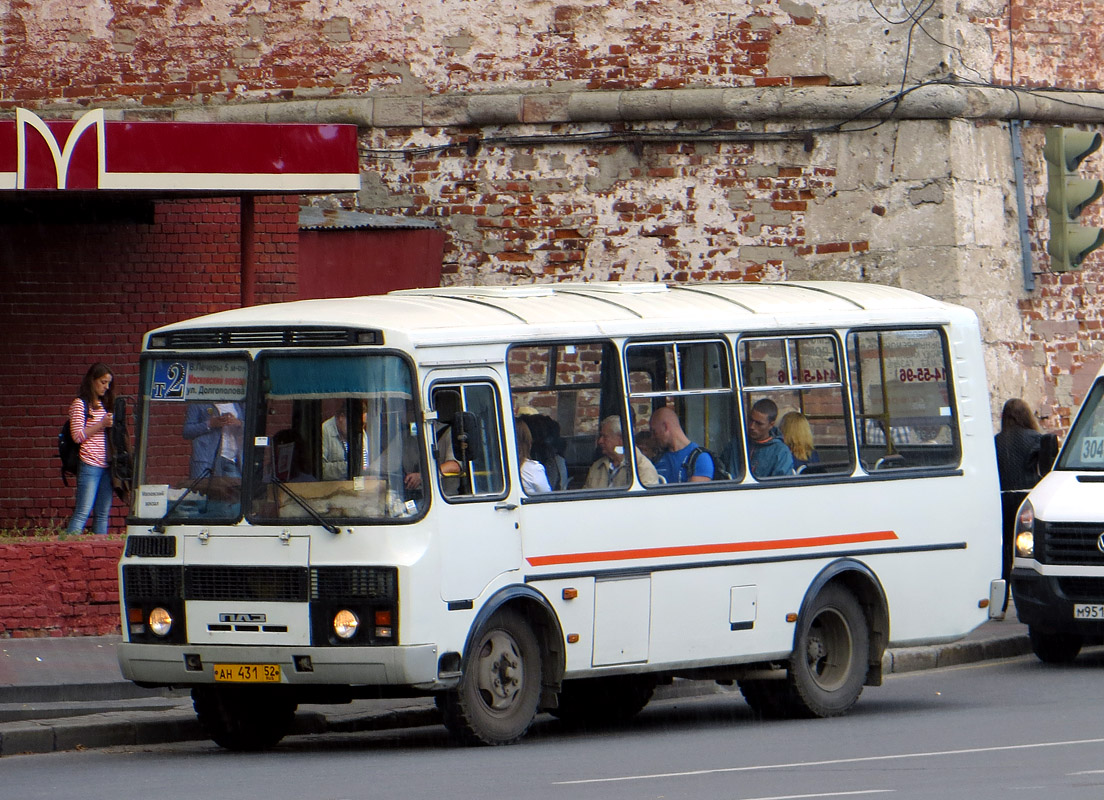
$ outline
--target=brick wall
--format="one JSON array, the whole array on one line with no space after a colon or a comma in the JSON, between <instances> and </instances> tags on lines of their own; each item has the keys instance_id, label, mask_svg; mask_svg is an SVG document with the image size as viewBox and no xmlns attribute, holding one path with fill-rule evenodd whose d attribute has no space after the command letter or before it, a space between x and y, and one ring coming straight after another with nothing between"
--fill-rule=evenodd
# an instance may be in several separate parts
<instances>
[{"instance_id":1,"label":"brick wall","mask_svg":"<svg viewBox=\"0 0 1104 800\"><path fill-rule=\"evenodd\" d=\"M152 220L77 224L63 217L61 206L44 210L33 221L5 225L0 244L0 306L5 328L0 340L0 372L7 380L0 398L0 425L7 441L0 463L0 527L65 525L72 510L74 489L61 483L56 454L56 433L89 365L101 360L114 370L116 395L127 397L130 410L137 392L138 355L143 333L162 324L241 305L239 219L239 201L229 199L158 202ZM255 302L294 299L297 289L298 198L281 196L256 200L256 251ZM117 501L113 509L112 530L120 530L125 512Z\"/></svg>"},{"instance_id":2,"label":"brick wall","mask_svg":"<svg viewBox=\"0 0 1104 800\"><path fill-rule=\"evenodd\" d=\"M102 537L56 542L32 541L0 545L0 637L100 635L120 632L120 624L117 569L124 543L120 540Z\"/></svg>"}]
</instances>

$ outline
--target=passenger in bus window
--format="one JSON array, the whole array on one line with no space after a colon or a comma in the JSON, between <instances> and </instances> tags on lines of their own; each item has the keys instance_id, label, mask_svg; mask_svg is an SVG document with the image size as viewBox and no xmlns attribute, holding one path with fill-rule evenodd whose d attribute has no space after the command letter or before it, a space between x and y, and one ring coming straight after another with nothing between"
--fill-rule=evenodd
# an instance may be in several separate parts
<instances>
[{"instance_id":1,"label":"passenger in bus window","mask_svg":"<svg viewBox=\"0 0 1104 800\"><path fill-rule=\"evenodd\" d=\"M241 402L193 402L188 404L182 433L183 437L191 441L190 477L196 478L205 473L215 476L241 477L241 463L244 411Z\"/></svg>"},{"instance_id":2,"label":"passenger in bus window","mask_svg":"<svg viewBox=\"0 0 1104 800\"><path fill-rule=\"evenodd\" d=\"M675 410L666 406L658 409L653 413L649 423L649 427L658 445L663 449L663 453L655 465L657 472L667 483L711 481L714 474L714 467L712 457L685 434ZM701 451L690 466L690 457L697 449Z\"/></svg>"},{"instance_id":3,"label":"passenger in bus window","mask_svg":"<svg viewBox=\"0 0 1104 800\"><path fill-rule=\"evenodd\" d=\"M564 446L559 423L551 417L540 413L531 407L525 406L519 410L518 418L528 426L532 437L531 457L543 465L552 491L568 489L568 474L566 461L562 453Z\"/></svg>"},{"instance_id":4,"label":"passenger in bus window","mask_svg":"<svg viewBox=\"0 0 1104 800\"><path fill-rule=\"evenodd\" d=\"M590 467L583 489L627 488L631 483L631 466L625 458L625 452L621 416L611 415L601 421L597 443L602 456ZM655 466L640 450L636 448L635 455L641 482L647 486L654 486L660 482Z\"/></svg>"},{"instance_id":5,"label":"passenger in bus window","mask_svg":"<svg viewBox=\"0 0 1104 800\"><path fill-rule=\"evenodd\" d=\"M820 458L815 448L811 425L805 415L797 411L791 411L783 416L779 425L783 441L790 451L793 457L794 469L799 471L810 464L820 463Z\"/></svg>"},{"instance_id":6,"label":"passenger in bus window","mask_svg":"<svg viewBox=\"0 0 1104 800\"><path fill-rule=\"evenodd\" d=\"M527 424L520 420L515 420L516 438L521 481L523 490L526 494L534 494L547 493L552 492L544 466L531 458L532 435Z\"/></svg>"},{"instance_id":7,"label":"passenger in bus window","mask_svg":"<svg viewBox=\"0 0 1104 800\"><path fill-rule=\"evenodd\" d=\"M344 403L332 416L322 423L323 448L323 480L342 480L348 478L348 454L349 450L347 410ZM362 470L368 469L369 445L367 434L367 409L361 404L362 426Z\"/></svg>"},{"instance_id":8,"label":"passenger in bus window","mask_svg":"<svg viewBox=\"0 0 1104 800\"><path fill-rule=\"evenodd\" d=\"M762 398L753 404L748 416L747 430L749 466L753 476L757 478L792 475L794 471L794 457L774 424L777 418L778 410L777 405L768 398ZM726 451L738 452L731 442ZM730 468L737 466L729 461Z\"/></svg>"}]
</instances>

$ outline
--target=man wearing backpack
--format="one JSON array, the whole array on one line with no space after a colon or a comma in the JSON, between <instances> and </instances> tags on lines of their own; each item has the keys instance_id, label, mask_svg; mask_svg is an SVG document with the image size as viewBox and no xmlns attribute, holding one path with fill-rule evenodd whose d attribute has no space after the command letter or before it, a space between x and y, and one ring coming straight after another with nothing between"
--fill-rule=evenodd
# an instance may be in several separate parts
<instances>
[{"instance_id":1,"label":"man wearing backpack","mask_svg":"<svg viewBox=\"0 0 1104 800\"><path fill-rule=\"evenodd\" d=\"M667 483L700 482L713 480L714 466L712 455L688 438L683 430L677 415L673 409L665 406L656 410L650 419L649 427L657 444L664 450L663 454L655 464L656 471ZM696 450L698 457L690 459Z\"/></svg>"}]
</instances>

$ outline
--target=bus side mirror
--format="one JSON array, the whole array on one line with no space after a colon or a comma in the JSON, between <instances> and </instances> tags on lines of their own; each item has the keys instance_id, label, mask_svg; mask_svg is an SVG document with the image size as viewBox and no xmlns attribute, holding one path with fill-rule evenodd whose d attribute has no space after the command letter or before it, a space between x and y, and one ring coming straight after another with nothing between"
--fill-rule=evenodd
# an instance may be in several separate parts
<instances>
[{"instance_id":1,"label":"bus side mirror","mask_svg":"<svg viewBox=\"0 0 1104 800\"><path fill-rule=\"evenodd\" d=\"M451 426L453 453L457 460L464 463L479 459L482 455L481 450L482 432L479 418L473 413L464 411L455 413Z\"/></svg>"}]
</instances>

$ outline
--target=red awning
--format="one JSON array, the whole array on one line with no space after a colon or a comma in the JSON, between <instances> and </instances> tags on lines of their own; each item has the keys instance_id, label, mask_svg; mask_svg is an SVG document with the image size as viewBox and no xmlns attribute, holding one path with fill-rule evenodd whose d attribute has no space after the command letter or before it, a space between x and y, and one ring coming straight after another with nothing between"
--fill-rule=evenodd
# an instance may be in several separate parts
<instances>
[{"instance_id":1,"label":"red awning","mask_svg":"<svg viewBox=\"0 0 1104 800\"><path fill-rule=\"evenodd\" d=\"M103 109L91 110L76 121L45 121L32 112L17 108L15 121L0 121L0 190L134 191L163 194L183 192L209 194L337 192L360 190L356 125L158 122L154 121L105 121Z\"/></svg>"}]
</instances>

